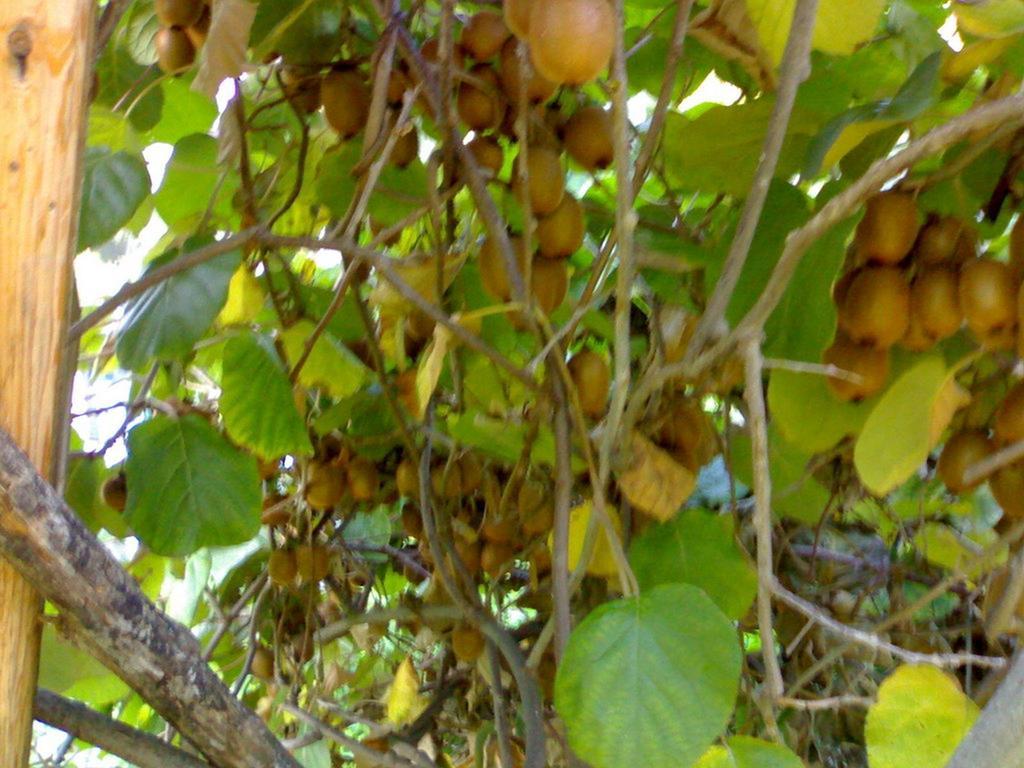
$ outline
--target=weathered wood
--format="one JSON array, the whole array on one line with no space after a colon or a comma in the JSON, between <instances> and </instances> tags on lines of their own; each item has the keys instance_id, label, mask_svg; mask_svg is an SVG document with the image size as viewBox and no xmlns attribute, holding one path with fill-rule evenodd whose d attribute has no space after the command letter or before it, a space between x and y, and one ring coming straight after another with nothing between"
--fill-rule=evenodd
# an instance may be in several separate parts
<instances>
[{"instance_id":1,"label":"weathered wood","mask_svg":"<svg viewBox=\"0 0 1024 768\"><path fill-rule=\"evenodd\" d=\"M90 42L94 0L3 0L0 4L0 145L0 318L0 424L11 432L42 471L49 474L62 401L59 381L68 303L71 261L76 234L80 162L83 141L87 81L91 74ZM27 764L38 659L38 597L8 564L0 564L0 766L21 766Z\"/></svg>"},{"instance_id":2,"label":"weathered wood","mask_svg":"<svg viewBox=\"0 0 1024 768\"><path fill-rule=\"evenodd\" d=\"M184 735L211 763L222 768L297 768L296 762L253 712L236 699L204 661L198 640L182 625L173 622L144 596L140 588L39 474L6 432L0 429L0 553L47 599L59 609L61 621L74 639L126 682Z\"/></svg>"}]
</instances>

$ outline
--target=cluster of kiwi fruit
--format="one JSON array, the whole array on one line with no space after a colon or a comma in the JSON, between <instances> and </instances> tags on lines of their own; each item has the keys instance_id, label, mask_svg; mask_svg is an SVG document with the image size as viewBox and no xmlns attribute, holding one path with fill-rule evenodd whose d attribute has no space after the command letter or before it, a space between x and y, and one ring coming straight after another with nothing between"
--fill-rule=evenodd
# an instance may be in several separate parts
<instances>
[{"instance_id":1,"label":"cluster of kiwi fruit","mask_svg":"<svg viewBox=\"0 0 1024 768\"><path fill-rule=\"evenodd\" d=\"M833 287L833 298L837 307L838 329L834 342L823 354L823 361L856 376L856 380L833 375L827 383L838 399L857 401L882 391L889 377L889 350L897 344L912 352L925 351L966 327L984 350L1012 350L1017 342L1020 271L1011 264L978 253L976 233L970 224L954 216L929 215L923 225L914 196L893 190L871 197L856 232L847 269Z\"/></svg>"},{"instance_id":2,"label":"cluster of kiwi fruit","mask_svg":"<svg viewBox=\"0 0 1024 768\"><path fill-rule=\"evenodd\" d=\"M161 26L154 39L158 67L167 74L179 74L190 68L194 63L197 52L204 44L209 30L211 19L211 11L207 0L155 0L155 9L157 18Z\"/></svg>"}]
</instances>

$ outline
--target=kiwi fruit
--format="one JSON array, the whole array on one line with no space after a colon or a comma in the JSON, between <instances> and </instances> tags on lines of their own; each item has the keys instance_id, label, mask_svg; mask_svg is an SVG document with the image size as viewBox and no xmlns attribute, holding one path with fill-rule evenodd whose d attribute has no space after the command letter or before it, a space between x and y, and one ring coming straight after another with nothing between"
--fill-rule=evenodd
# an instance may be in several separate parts
<instances>
[{"instance_id":1,"label":"kiwi fruit","mask_svg":"<svg viewBox=\"0 0 1024 768\"><path fill-rule=\"evenodd\" d=\"M973 234L960 218L953 216L940 216L932 214L919 233L913 250L918 263L925 265L935 265L964 260L975 255L973 251L975 247Z\"/></svg>"},{"instance_id":2,"label":"kiwi fruit","mask_svg":"<svg viewBox=\"0 0 1024 768\"><path fill-rule=\"evenodd\" d=\"M459 558L470 575L476 576L481 572L482 550L481 544L477 541L471 542L459 536L455 537L454 549Z\"/></svg>"},{"instance_id":3,"label":"kiwi fruit","mask_svg":"<svg viewBox=\"0 0 1024 768\"><path fill-rule=\"evenodd\" d=\"M504 573L504 566L512 561L516 551L514 547L507 543L491 542L485 542L481 548L480 557L480 568L493 579L497 579Z\"/></svg>"},{"instance_id":4,"label":"kiwi fruit","mask_svg":"<svg viewBox=\"0 0 1024 768\"><path fill-rule=\"evenodd\" d=\"M318 545L300 545L295 548L294 553L297 573L301 583L313 584L322 581L330 573L330 551L325 547Z\"/></svg>"},{"instance_id":5,"label":"kiwi fruit","mask_svg":"<svg viewBox=\"0 0 1024 768\"><path fill-rule=\"evenodd\" d=\"M422 539L423 529L422 519L418 509L412 505L407 505L402 509L401 518L403 530L406 536L416 539Z\"/></svg>"},{"instance_id":6,"label":"kiwi fruit","mask_svg":"<svg viewBox=\"0 0 1024 768\"><path fill-rule=\"evenodd\" d=\"M576 111L566 122L562 128L561 134L565 149L572 159L582 167L591 172L607 168L612 164L614 157L614 149L611 118L608 112L597 106L587 106Z\"/></svg>"},{"instance_id":7,"label":"kiwi fruit","mask_svg":"<svg viewBox=\"0 0 1024 768\"><path fill-rule=\"evenodd\" d=\"M405 323L405 332L407 337L415 341L420 342L425 341L433 336L434 331L436 327L436 322L427 314L417 309L413 309L407 317Z\"/></svg>"},{"instance_id":8,"label":"kiwi fruit","mask_svg":"<svg viewBox=\"0 0 1024 768\"><path fill-rule=\"evenodd\" d=\"M414 161L418 157L419 143L418 133L414 126L409 125L397 138L393 147L390 158L390 162L395 166L399 168L405 168Z\"/></svg>"},{"instance_id":9,"label":"kiwi fruit","mask_svg":"<svg viewBox=\"0 0 1024 768\"><path fill-rule=\"evenodd\" d=\"M418 498L419 494L419 481L418 468L411 459L405 458L399 464L396 470L396 483L397 489L400 495L411 498Z\"/></svg>"},{"instance_id":10,"label":"kiwi fruit","mask_svg":"<svg viewBox=\"0 0 1024 768\"><path fill-rule=\"evenodd\" d=\"M477 165L480 169L489 173L491 177L496 177L500 172L504 164L504 152L498 140L490 136L477 135L467 146Z\"/></svg>"},{"instance_id":11,"label":"kiwi fruit","mask_svg":"<svg viewBox=\"0 0 1024 768\"><path fill-rule=\"evenodd\" d=\"M486 10L481 10L471 17L462 31L459 42L463 50L478 61L486 61L496 56L511 35L511 31L506 24L502 14L494 11Z\"/></svg>"},{"instance_id":12,"label":"kiwi fruit","mask_svg":"<svg viewBox=\"0 0 1024 768\"><path fill-rule=\"evenodd\" d=\"M439 62L440 52L440 44L438 38L434 37L425 41L421 47L421 54L425 61L436 66ZM460 45L453 45L452 56L451 61L453 68L460 69L464 68L465 64L465 52Z\"/></svg>"},{"instance_id":13,"label":"kiwi fruit","mask_svg":"<svg viewBox=\"0 0 1024 768\"><path fill-rule=\"evenodd\" d=\"M299 111L309 114L315 112L321 105L321 97L320 93L321 81L319 72L305 67L290 65L281 67L280 74L284 94Z\"/></svg>"},{"instance_id":14,"label":"kiwi fruit","mask_svg":"<svg viewBox=\"0 0 1024 768\"><path fill-rule=\"evenodd\" d=\"M552 82L573 85L581 85L594 79L607 69L614 48L615 19L609 0L546 0L532 3L528 37L533 62L537 71Z\"/></svg>"},{"instance_id":15,"label":"kiwi fruit","mask_svg":"<svg viewBox=\"0 0 1024 768\"><path fill-rule=\"evenodd\" d=\"M839 325L849 338L856 343L885 349L893 345L903 337L907 329L910 313L910 290L902 271L892 267L871 267L860 271L850 284L839 310Z\"/></svg>"},{"instance_id":16,"label":"kiwi fruit","mask_svg":"<svg viewBox=\"0 0 1024 768\"><path fill-rule=\"evenodd\" d=\"M507 101L511 104L518 104L523 80L522 71L525 66L527 71L525 88L527 100L531 103L541 103L551 98L557 90L557 85L548 80L534 71L528 60L524 62L520 60L518 53L518 40L510 37L501 48L500 57L500 81Z\"/></svg>"},{"instance_id":17,"label":"kiwi fruit","mask_svg":"<svg viewBox=\"0 0 1024 768\"><path fill-rule=\"evenodd\" d=\"M341 499L345 490L345 475L341 468L333 464L317 461L309 463L304 493L307 503L315 509L322 510L333 508Z\"/></svg>"},{"instance_id":18,"label":"kiwi fruit","mask_svg":"<svg viewBox=\"0 0 1024 768\"><path fill-rule=\"evenodd\" d=\"M512 542L515 538L518 532L518 527L517 520L512 516L507 516L499 518L489 515L484 520L480 529L480 536L485 542L502 543L506 544Z\"/></svg>"},{"instance_id":19,"label":"kiwi fruit","mask_svg":"<svg viewBox=\"0 0 1024 768\"><path fill-rule=\"evenodd\" d=\"M696 472L714 457L718 450L715 432L707 415L696 400L682 397L672 400L661 417L657 437L658 443L669 448L679 461L692 472Z\"/></svg>"},{"instance_id":20,"label":"kiwi fruit","mask_svg":"<svg viewBox=\"0 0 1024 768\"><path fill-rule=\"evenodd\" d=\"M899 342L900 346L908 351L917 352L924 352L934 347L937 342L936 339L925 331L918 316L912 311L906 332Z\"/></svg>"},{"instance_id":21,"label":"kiwi fruit","mask_svg":"<svg viewBox=\"0 0 1024 768\"><path fill-rule=\"evenodd\" d=\"M431 470L431 483L434 494L442 499L451 500L459 498L462 494L462 483L461 470L457 461L450 464L440 463Z\"/></svg>"},{"instance_id":22,"label":"kiwi fruit","mask_svg":"<svg viewBox=\"0 0 1024 768\"><path fill-rule=\"evenodd\" d=\"M274 679L275 661L273 652L269 649L264 647L257 647L254 652L250 668L251 673L256 677L264 681L270 681Z\"/></svg>"},{"instance_id":23,"label":"kiwi fruit","mask_svg":"<svg viewBox=\"0 0 1024 768\"><path fill-rule=\"evenodd\" d=\"M995 500L1003 510L1004 518L1014 522L1024 519L1024 464L1019 462L999 469L989 479L989 487Z\"/></svg>"},{"instance_id":24,"label":"kiwi fruit","mask_svg":"<svg viewBox=\"0 0 1024 768\"><path fill-rule=\"evenodd\" d=\"M608 364L599 353L586 349L582 349L574 355L568 364L569 372L578 394L581 408L585 415L595 419L604 415L611 382L611 372Z\"/></svg>"},{"instance_id":25,"label":"kiwi fruit","mask_svg":"<svg viewBox=\"0 0 1024 768\"><path fill-rule=\"evenodd\" d=\"M349 491L353 499L358 502L371 501L376 498L379 487L379 475L375 463L364 457L356 457L349 462L346 470Z\"/></svg>"},{"instance_id":26,"label":"kiwi fruit","mask_svg":"<svg viewBox=\"0 0 1024 768\"><path fill-rule=\"evenodd\" d=\"M517 496L517 512L521 529L526 536L533 537L548 533L551 529L554 519L554 501L550 491L544 483L535 479L525 479L520 487Z\"/></svg>"},{"instance_id":27,"label":"kiwi fruit","mask_svg":"<svg viewBox=\"0 0 1024 768\"><path fill-rule=\"evenodd\" d=\"M950 267L934 266L920 271L913 280L910 291L911 312L924 334L936 341L947 338L957 332L964 322L959 303L958 280L956 273Z\"/></svg>"},{"instance_id":28,"label":"kiwi fruit","mask_svg":"<svg viewBox=\"0 0 1024 768\"><path fill-rule=\"evenodd\" d=\"M938 476L951 493L960 494L975 488L983 482L984 477L972 483L967 483L964 478L967 469L992 453L995 447L983 429L967 429L956 433L948 439L939 458L936 469Z\"/></svg>"},{"instance_id":29,"label":"kiwi fruit","mask_svg":"<svg viewBox=\"0 0 1024 768\"><path fill-rule=\"evenodd\" d=\"M288 498L275 493L264 498L262 505L261 524L273 527L280 527L288 524L291 520L291 504L282 504Z\"/></svg>"},{"instance_id":30,"label":"kiwi fruit","mask_svg":"<svg viewBox=\"0 0 1024 768\"><path fill-rule=\"evenodd\" d=\"M487 237L480 250L478 263L483 287L492 297L500 301L508 301L512 294L512 283L510 279L504 258L494 238ZM512 247L517 256L521 274L525 274L527 256L525 249L525 244L522 238L517 236L510 237Z\"/></svg>"},{"instance_id":31,"label":"kiwi fruit","mask_svg":"<svg viewBox=\"0 0 1024 768\"><path fill-rule=\"evenodd\" d=\"M371 92L362 74L353 69L336 69L324 76L320 88L320 94L326 120L342 139L351 138L364 129L368 118L371 96Z\"/></svg>"},{"instance_id":32,"label":"kiwi fruit","mask_svg":"<svg viewBox=\"0 0 1024 768\"><path fill-rule=\"evenodd\" d=\"M559 206L550 214L537 222L536 233L540 255L553 259L565 258L576 252L582 246L585 230L583 206L569 193L565 193Z\"/></svg>"},{"instance_id":33,"label":"kiwi fruit","mask_svg":"<svg viewBox=\"0 0 1024 768\"><path fill-rule=\"evenodd\" d=\"M968 326L980 339L989 336L1001 329L1011 328L1015 325L1017 312L1017 289L1011 269L1007 264L988 258L977 258L962 265L959 281L959 292L960 306Z\"/></svg>"},{"instance_id":34,"label":"kiwi fruit","mask_svg":"<svg viewBox=\"0 0 1024 768\"><path fill-rule=\"evenodd\" d=\"M823 362L860 377L858 381L830 375L826 381L828 388L837 399L845 401L860 401L881 391L885 386L889 373L889 355L887 350L858 345L848 339L838 338L823 354Z\"/></svg>"},{"instance_id":35,"label":"kiwi fruit","mask_svg":"<svg viewBox=\"0 0 1024 768\"><path fill-rule=\"evenodd\" d=\"M451 642L453 653L460 662L470 665L475 664L482 654L485 647L485 640L481 632L472 626L460 625L452 629Z\"/></svg>"},{"instance_id":36,"label":"kiwi fruit","mask_svg":"<svg viewBox=\"0 0 1024 768\"><path fill-rule=\"evenodd\" d=\"M279 586L286 586L293 583L298 572L297 560L294 552L290 550L276 549L271 552L268 561L268 574L271 581Z\"/></svg>"},{"instance_id":37,"label":"kiwi fruit","mask_svg":"<svg viewBox=\"0 0 1024 768\"><path fill-rule=\"evenodd\" d=\"M154 8L158 21L165 27L187 27L199 21L205 7L203 0L154 0Z\"/></svg>"},{"instance_id":38,"label":"kiwi fruit","mask_svg":"<svg viewBox=\"0 0 1024 768\"><path fill-rule=\"evenodd\" d=\"M561 203L565 193L565 181L561 158L558 152L547 147L533 146L529 148L527 160L528 190L528 197L532 211L535 215L543 217L553 213ZM519 179L517 169L513 169L513 180L518 187Z\"/></svg>"},{"instance_id":39,"label":"kiwi fruit","mask_svg":"<svg viewBox=\"0 0 1024 768\"><path fill-rule=\"evenodd\" d=\"M401 105L405 94L411 86L411 82L407 73L403 68L393 68L389 74L386 98L389 104L393 107L397 107Z\"/></svg>"},{"instance_id":40,"label":"kiwi fruit","mask_svg":"<svg viewBox=\"0 0 1024 768\"><path fill-rule=\"evenodd\" d=\"M470 79L463 80L459 83L456 101L456 106L459 117L471 130L478 131L491 129L500 125L505 113L505 104L499 93L500 85L497 75L492 67L479 63L469 71Z\"/></svg>"},{"instance_id":41,"label":"kiwi fruit","mask_svg":"<svg viewBox=\"0 0 1024 768\"><path fill-rule=\"evenodd\" d=\"M209 33L210 26L212 21L212 14L209 6L204 4L203 9L197 21L185 28L186 33L197 50L204 46Z\"/></svg>"},{"instance_id":42,"label":"kiwi fruit","mask_svg":"<svg viewBox=\"0 0 1024 768\"><path fill-rule=\"evenodd\" d=\"M155 42L158 66L166 74L178 74L188 69L194 63L196 51L195 47L186 32L181 27L163 27L156 33Z\"/></svg>"},{"instance_id":43,"label":"kiwi fruit","mask_svg":"<svg viewBox=\"0 0 1024 768\"><path fill-rule=\"evenodd\" d=\"M118 512L124 512L127 502L127 487L125 475L119 472L118 474L108 478L103 484L101 490L101 495L105 504L112 509Z\"/></svg>"},{"instance_id":44,"label":"kiwi fruit","mask_svg":"<svg viewBox=\"0 0 1024 768\"><path fill-rule=\"evenodd\" d=\"M565 260L555 260L537 256L533 259L531 271L531 289L532 295L538 307L545 315L549 315L562 304L567 294L568 286L568 272Z\"/></svg>"},{"instance_id":45,"label":"kiwi fruit","mask_svg":"<svg viewBox=\"0 0 1024 768\"><path fill-rule=\"evenodd\" d=\"M865 213L856 230L855 241L858 255L865 261L891 265L901 261L911 250L917 237L919 226L919 216L916 202L912 196L896 192L884 192L873 197L867 202Z\"/></svg>"},{"instance_id":46,"label":"kiwi fruit","mask_svg":"<svg viewBox=\"0 0 1024 768\"><path fill-rule=\"evenodd\" d=\"M519 38L524 39L528 38L531 10L535 0L503 0L503 16L506 24L510 31Z\"/></svg>"},{"instance_id":47,"label":"kiwi fruit","mask_svg":"<svg viewBox=\"0 0 1024 768\"><path fill-rule=\"evenodd\" d=\"M1018 382L1010 388L995 412L993 427L996 439L1001 444L1009 444L1024 440L1024 382Z\"/></svg>"},{"instance_id":48,"label":"kiwi fruit","mask_svg":"<svg viewBox=\"0 0 1024 768\"><path fill-rule=\"evenodd\" d=\"M461 455L457 460L460 476L461 495L466 496L473 494L480 488L483 478L483 470L478 457L470 451Z\"/></svg>"}]
</instances>

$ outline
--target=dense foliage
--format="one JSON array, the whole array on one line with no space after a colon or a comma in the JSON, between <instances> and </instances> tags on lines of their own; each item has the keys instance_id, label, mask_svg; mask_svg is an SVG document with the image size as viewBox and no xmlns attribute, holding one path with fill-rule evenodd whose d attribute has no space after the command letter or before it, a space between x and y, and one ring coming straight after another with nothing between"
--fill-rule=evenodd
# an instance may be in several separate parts
<instances>
[{"instance_id":1,"label":"dense foliage","mask_svg":"<svg viewBox=\"0 0 1024 768\"><path fill-rule=\"evenodd\" d=\"M310 768L347 765L548 766L915 766L941 768L990 696L1024 619L1024 573L1012 553L1024 530L1024 391L1017 354L1024 253L1021 120L984 121L879 172L929 133L1015 93L1024 74L1024 2L818 1L813 37L790 20L807 0L406 2L377 0L132 0L96 58L79 229L78 281L112 301L83 309L73 437L65 491L70 504L171 616L194 630L215 669ZM46 629L41 682L157 735L166 726L135 693ZM304 711L371 750L322 735ZM98 267L121 263L119 282L96 287ZM141 249L148 249L139 282L126 281Z\"/></svg>"}]
</instances>

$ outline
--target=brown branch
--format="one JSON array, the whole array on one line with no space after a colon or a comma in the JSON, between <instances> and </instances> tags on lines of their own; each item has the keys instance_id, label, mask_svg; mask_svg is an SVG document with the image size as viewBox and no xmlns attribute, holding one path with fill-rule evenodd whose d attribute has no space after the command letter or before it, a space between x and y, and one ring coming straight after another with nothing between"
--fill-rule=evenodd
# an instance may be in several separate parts
<instances>
[{"instance_id":1,"label":"brown branch","mask_svg":"<svg viewBox=\"0 0 1024 768\"><path fill-rule=\"evenodd\" d=\"M552 590L555 624L555 659L560 662L572 628L570 601L571 593L569 581L569 537L572 489L573 485L570 425L570 418L566 401L567 397L563 383L556 379L553 384L556 394L554 433L556 454L554 507L555 515L552 547Z\"/></svg>"},{"instance_id":2,"label":"brown branch","mask_svg":"<svg viewBox=\"0 0 1024 768\"><path fill-rule=\"evenodd\" d=\"M106 46L122 17L131 4L131 0L109 0L98 20L93 46L94 59L98 60L102 55Z\"/></svg>"},{"instance_id":3,"label":"brown branch","mask_svg":"<svg viewBox=\"0 0 1024 768\"><path fill-rule=\"evenodd\" d=\"M37 472L5 431L0 430L0 553L45 598L59 608L61 621L74 639L123 680L215 764L223 768L296 768L296 763L256 715L235 698L203 660L198 640L184 627L172 621L146 598L139 586Z\"/></svg>"},{"instance_id":4,"label":"brown branch","mask_svg":"<svg viewBox=\"0 0 1024 768\"><path fill-rule=\"evenodd\" d=\"M45 689L39 689L36 694L34 708L34 719L97 747L141 768L209 768L209 764L164 742L156 736L133 728L75 701L65 698Z\"/></svg>"}]
</instances>

